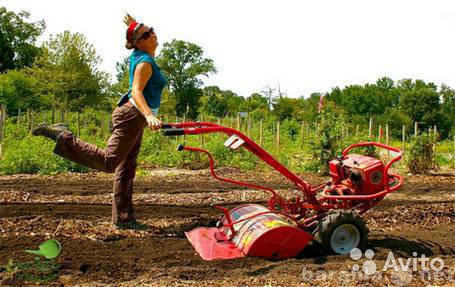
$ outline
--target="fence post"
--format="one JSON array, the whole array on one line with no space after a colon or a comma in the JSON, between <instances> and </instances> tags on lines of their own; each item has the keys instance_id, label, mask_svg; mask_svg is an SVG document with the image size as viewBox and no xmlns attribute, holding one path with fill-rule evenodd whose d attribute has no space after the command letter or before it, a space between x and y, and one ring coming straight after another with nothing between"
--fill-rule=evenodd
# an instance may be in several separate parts
<instances>
[{"instance_id":1,"label":"fence post","mask_svg":"<svg viewBox=\"0 0 455 287\"><path fill-rule=\"evenodd\" d=\"M205 144L205 140L204 135L202 132L200 135L201 144L204 148ZM204 122L204 116L205 115L201 114L201 122Z\"/></svg>"},{"instance_id":2,"label":"fence post","mask_svg":"<svg viewBox=\"0 0 455 287\"><path fill-rule=\"evenodd\" d=\"M77 137L80 137L80 130L81 132L80 123L80 111L77 111Z\"/></svg>"},{"instance_id":3,"label":"fence post","mask_svg":"<svg viewBox=\"0 0 455 287\"><path fill-rule=\"evenodd\" d=\"M31 108L31 115L30 113L31 117L30 128L30 132L32 132L34 128L34 112Z\"/></svg>"},{"instance_id":4,"label":"fence post","mask_svg":"<svg viewBox=\"0 0 455 287\"><path fill-rule=\"evenodd\" d=\"M370 117L369 124L369 131L368 136L370 140L372 136L372 131L373 121L372 117Z\"/></svg>"},{"instance_id":5,"label":"fence post","mask_svg":"<svg viewBox=\"0 0 455 287\"><path fill-rule=\"evenodd\" d=\"M220 127L221 125L221 119L219 116L217 119L217 123ZM218 138L222 138L223 137L222 133L218 133Z\"/></svg>"},{"instance_id":6,"label":"fence post","mask_svg":"<svg viewBox=\"0 0 455 287\"><path fill-rule=\"evenodd\" d=\"M186 121L186 112L183 116L183 123L187 122ZM185 143L186 141L186 137L185 133L183 137L184 141Z\"/></svg>"},{"instance_id":7,"label":"fence post","mask_svg":"<svg viewBox=\"0 0 455 287\"><path fill-rule=\"evenodd\" d=\"M386 126L386 145L389 145L389 127L387 123ZM390 156L390 152L391 151L387 150L387 161L389 160Z\"/></svg>"},{"instance_id":8,"label":"fence post","mask_svg":"<svg viewBox=\"0 0 455 287\"><path fill-rule=\"evenodd\" d=\"M345 133L344 126L344 122L342 122L341 130L342 128L341 133L341 139L345 138L344 137L344 131Z\"/></svg>"},{"instance_id":9,"label":"fence post","mask_svg":"<svg viewBox=\"0 0 455 287\"><path fill-rule=\"evenodd\" d=\"M414 136L417 137L418 133L418 124L419 123L415 122L414 127Z\"/></svg>"},{"instance_id":10,"label":"fence post","mask_svg":"<svg viewBox=\"0 0 455 287\"><path fill-rule=\"evenodd\" d=\"M248 117L247 130L247 134L249 138L252 138L251 133L251 117L249 111L248 113Z\"/></svg>"},{"instance_id":11,"label":"fence post","mask_svg":"<svg viewBox=\"0 0 455 287\"><path fill-rule=\"evenodd\" d=\"M238 113L237 118L237 130L240 131L241 124L240 120L241 122L240 116Z\"/></svg>"},{"instance_id":12,"label":"fence post","mask_svg":"<svg viewBox=\"0 0 455 287\"><path fill-rule=\"evenodd\" d=\"M406 138L405 133L406 128L404 124L402 127L402 151L404 154L405 150L405 136Z\"/></svg>"},{"instance_id":13,"label":"fence post","mask_svg":"<svg viewBox=\"0 0 455 287\"><path fill-rule=\"evenodd\" d=\"M259 144L262 148L263 144L263 120L261 116L260 123L259 139Z\"/></svg>"},{"instance_id":14,"label":"fence post","mask_svg":"<svg viewBox=\"0 0 455 287\"><path fill-rule=\"evenodd\" d=\"M277 124L277 145L279 148L280 144L280 121L278 121Z\"/></svg>"},{"instance_id":15,"label":"fence post","mask_svg":"<svg viewBox=\"0 0 455 287\"><path fill-rule=\"evenodd\" d=\"M0 108L0 158L2 158L3 154L3 144L4 132L4 128L6 124L6 109L5 105L1 105Z\"/></svg>"},{"instance_id":16,"label":"fence post","mask_svg":"<svg viewBox=\"0 0 455 287\"><path fill-rule=\"evenodd\" d=\"M303 148L304 144L304 121L302 121L301 128L301 148Z\"/></svg>"},{"instance_id":17,"label":"fence post","mask_svg":"<svg viewBox=\"0 0 455 287\"><path fill-rule=\"evenodd\" d=\"M87 131L87 112L85 111L83 118L83 130L87 132L87 135L89 135L89 133Z\"/></svg>"},{"instance_id":18,"label":"fence post","mask_svg":"<svg viewBox=\"0 0 455 287\"><path fill-rule=\"evenodd\" d=\"M111 132L111 122L112 124L110 114L109 112L106 112L106 126L107 132L107 136L108 138Z\"/></svg>"},{"instance_id":19,"label":"fence post","mask_svg":"<svg viewBox=\"0 0 455 287\"><path fill-rule=\"evenodd\" d=\"M355 135L357 138L358 134L359 126L360 125L356 124L356 130Z\"/></svg>"}]
</instances>

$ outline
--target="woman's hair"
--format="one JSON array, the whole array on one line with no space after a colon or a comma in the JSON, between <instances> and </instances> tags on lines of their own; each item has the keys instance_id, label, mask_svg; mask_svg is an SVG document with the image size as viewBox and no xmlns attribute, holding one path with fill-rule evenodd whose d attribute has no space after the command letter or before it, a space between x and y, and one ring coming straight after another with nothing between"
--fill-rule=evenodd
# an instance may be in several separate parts
<instances>
[{"instance_id":1,"label":"woman's hair","mask_svg":"<svg viewBox=\"0 0 455 287\"><path fill-rule=\"evenodd\" d=\"M132 42L130 42L127 40L125 44L125 47L129 50L130 50L136 47L135 46Z\"/></svg>"},{"instance_id":2,"label":"woman's hair","mask_svg":"<svg viewBox=\"0 0 455 287\"><path fill-rule=\"evenodd\" d=\"M143 26L143 23L138 23L133 17L128 14L124 17L124 22L128 27L126 31L126 42L125 46L127 49L131 49L135 48L136 34L140 27Z\"/></svg>"}]
</instances>

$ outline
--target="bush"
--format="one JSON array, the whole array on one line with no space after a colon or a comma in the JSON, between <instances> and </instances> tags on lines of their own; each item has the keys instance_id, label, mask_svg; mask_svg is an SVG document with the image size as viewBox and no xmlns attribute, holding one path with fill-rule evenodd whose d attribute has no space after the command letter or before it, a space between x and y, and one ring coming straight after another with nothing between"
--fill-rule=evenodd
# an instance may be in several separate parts
<instances>
[{"instance_id":1,"label":"bush","mask_svg":"<svg viewBox=\"0 0 455 287\"><path fill-rule=\"evenodd\" d=\"M342 150L342 130L343 116L332 103L327 103L322 112L318 115L319 131L310 141L312 159L309 163L308 168L309 171L317 171L321 174L326 175L329 171L329 167L328 165L329 161L341 154Z\"/></svg>"},{"instance_id":2,"label":"bush","mask_svg":"<svg viewBox=\"0 0 455 287\"><path fill-rule=\"evenodd\" d=\"M431 171L437 168L435 161L434 146L436 141L434 135L422 134L417 136L412 140L410 149L407 152L407 166L409 171L414 174L427 174Z\"/></svg>"}]
</instances>

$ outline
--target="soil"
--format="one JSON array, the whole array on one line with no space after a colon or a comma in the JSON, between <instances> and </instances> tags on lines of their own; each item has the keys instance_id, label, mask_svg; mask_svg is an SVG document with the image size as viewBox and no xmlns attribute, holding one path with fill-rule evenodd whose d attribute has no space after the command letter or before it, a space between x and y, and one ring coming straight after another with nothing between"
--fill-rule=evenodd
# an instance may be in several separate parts
<instances>
[{"instance_id":1,"label":"soil","mask_svg":"<svg viewBox=\"0 0 455 287\"><path fill-rule=\"evenodd\" d=\"M49 238L56 238L63 247L57 261L60 265L58 280L40 285L63 286L322 286L366 286L403 286L405 282L415 286L430 284L445 285L455 284L455 171L451 170L434 175L424 176L406 175L404 186L393 194L389 194L382 202L364 215L369 229L369 248L374 251L373 261L379 266L383 266L391 250L396 257L413 258L413 252L431 258L441 258L445 265L443 278L434 278L439 274L423 274L433 278L426 282L418 271L398 275L387 271L382 278L345 278L320 272L327 271L350 274L354 263L361 265L366 260L354 261L348 256L322 256L306 249L297 258L275 261L252 257L233 260L215 261L204 261L195 252L183 233L199 226L213 226L221 214L210 206L215 203L230 207L246 202L263 203L269 196L265 193L220 182L211 178L207 171L192 171L168 169L151 171L136 179L134 199L138 220L149 225L149 229L140 231L115 229L110 223L111 209L112 175L99 173L79 174L66 174L50 176L20 175L0 177L0 265L7 263L10 258L15 262L25 262L33 260L33 256L22 251L26 249L36 249L40 243ZM296 192L294 186L281 176L271 173L243 172L233 169L220 169L219 174L225 177L267 185L287 195ZM9 279L5 271L0 273L0 285L13 285L36 284L17 279ZM302 178L315 185L323 183L328 179L312 174L300 174ZM407 275L411 281L405 281Z\"/></svg>"}]
</instances>

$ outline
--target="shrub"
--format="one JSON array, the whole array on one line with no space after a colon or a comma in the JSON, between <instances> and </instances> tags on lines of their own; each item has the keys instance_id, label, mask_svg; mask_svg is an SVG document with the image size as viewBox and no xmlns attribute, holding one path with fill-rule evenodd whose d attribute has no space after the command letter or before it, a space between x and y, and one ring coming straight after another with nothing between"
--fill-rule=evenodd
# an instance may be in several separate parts
<instances>
[{"instance_id":1,"label":"shrub","mask_svg":"<svg viewBox=\"0 0 455 287\"><path fill-rule=\"evenodd\" d=\"M434 146L436 141L434 135L422 134L417 136L412 140L411 145L406 155L407 159L407 166L409 171L414 174L428 174L432 170L437 168L435 161Z\"/></svg>"},{"instance_id":2,"label":"shrub","mask_svg":"<svg viewBox=\"0 0 455 287\"><path fill-rule=\"evenodd\" d=\"M323 110L318 116L319 129L318 134L313 137L310 141L312 159L309 163L309 170L313 171L317 170L320 174L327 175L329 170L328 165L329 161L338 156L342 150L342 130L343 116L332 103L328 102L325 106Z\"/></svg>"}]
</instances>

